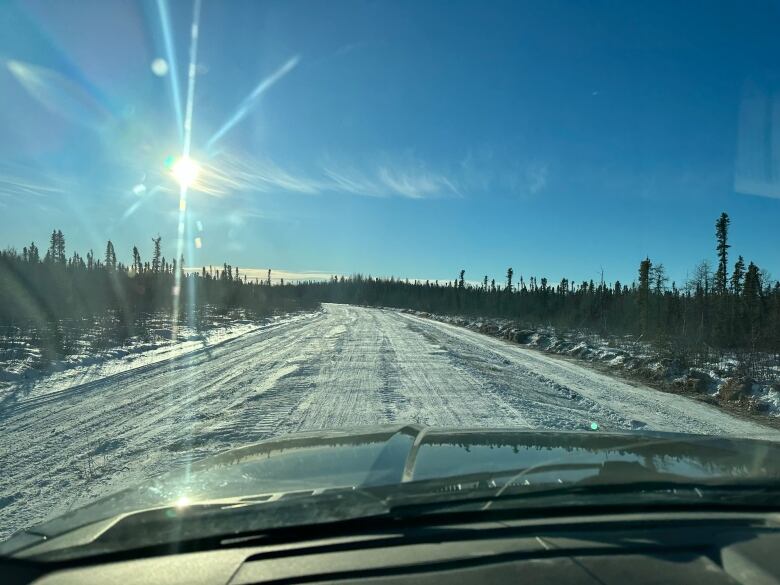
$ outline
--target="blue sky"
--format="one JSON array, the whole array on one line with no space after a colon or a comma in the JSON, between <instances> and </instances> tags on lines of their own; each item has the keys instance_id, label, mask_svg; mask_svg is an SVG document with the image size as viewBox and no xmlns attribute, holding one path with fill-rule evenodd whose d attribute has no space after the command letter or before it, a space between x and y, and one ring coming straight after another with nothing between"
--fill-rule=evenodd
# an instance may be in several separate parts
<instances>
[{"instance_id":1,"label":"blue sky","mask_svg":"<svg viewBox=\"0 0 780 585\"><path fill-rule=\"evenodd\" d=\"M662 262L677 283L703 258L714 260L714 221L723 210L732 216L732 249L780 277L780 5L776 2L296 2L202 0L192 115L192 157L202 165L200 177L188 195L185 252L187 265L230 263L242 267L452 279L462 267L469 278L502 277L508 265L518 274L595 280L603 267L607 280L631 281L643 256ZM54 226L65 232L69 248L102 250L110 237L124 260L135 243L148 257L152 235L161 234L167 256L174 254L179 214L179 190L163 161L182 152L180 117L185 117L193 3L188 0L131 3L123 1L0 2L0 245L20 247L33 238L41 245ZM165 13L169 24L170 51L166 50Z\"/></svg>"}]
</instances>

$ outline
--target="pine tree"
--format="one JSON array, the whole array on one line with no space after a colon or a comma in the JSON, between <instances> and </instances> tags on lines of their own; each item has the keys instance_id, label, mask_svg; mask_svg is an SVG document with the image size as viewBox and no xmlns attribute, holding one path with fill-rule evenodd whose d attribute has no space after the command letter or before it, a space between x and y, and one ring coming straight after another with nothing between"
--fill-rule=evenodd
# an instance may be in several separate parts
<instances>
[{"instance_id":1,"label":"pine tree","mask_svg":"<svg viewBox=\"0 0 780 585\"><path fill-rule=\"evenodd\" d=\"M50 239L50 244L46 254L47 261L52 262L57 262L57 246L58 240L57 231L53 229Z\"/></svg>"},{"instance_id":2,"label":"pine tree","mask_svg":"<svg viewBox=\"0 0 780 585\"><path fill-rule=\"evenodd\" d=\"M56 252L55 261L61 264L66 264L65 245L65 239L63 234L61 230L58 230L56 236L57 234L56 243Z\"/></svg>"},{"instance_id":3,"label":"pine tree","mask_svg":"<svg viewBox=\"0 0 780 585\"><path fill-rule=\"evenodd\" d=\"M143 267L139 251L137 247L133 246L132 254L133 258L132 269L135 274L141 274L143 271Z\"/></svg>"},{"instance_id":4,"label":"pine tree","mask_svg":"<svg viewBox=\"0 0 780 585\"><path fill-rule=\"evenodd\" d=\"M740 255L736 263L735 263L733 272L731 278L731 286L732 292L736 295L740 295L742 287L742 282L744 275L745 269L744 258Z\"/></svg>"},{"instance_id":5,"label":"pine tree","mask_svg":"<svg viewBox=\"0 0 780 585\"><path fill-rule=\"evenodd\" d=\"M31 243L28 250L28 262L32 264L36 264L40 262L39 250L33 241Z\"/></svg>"},{"instance_id":6,"label":"pine tree","mask_svg":"<svg viewBox=\"0 0 780 585\"><path fill-rule=\"evenodd\" d=\"M640 330L643 335L647 334L648 330L649 299L650 283L650 274L652 266L650 259L646 257L640 264L639 273L639 294L638 298L640 317Z\"/></svg>"},{"instance_id":7,"label":"pine tree","mask_svg":"<svg viewBox=\"0 0 780 585\"><path fill-rule=\"evenodd\" d=\"M761 299L762 289L759 268L752 262L750 262L745 277L743 293L744 316L747 322L751 343L755 344L758 336L761 314Z\"/></svg>"},{"instance_id":8,"label":"pine tree","mask_svg":"<svg viewBox=\"0 0 780 585\"><path fill-rule=\"evenodd\" d=\"M157 238L152 238L153 243L154 245L152 263L152 272L156 274L160 272L161 264L161 247L160 243L162 238L158 234Z\"/></svg>"},{"instance_id":9,"label":"pine tree","mask_svg":"<svg viewBox=\"0 0 780 585\"><path fill-rule=\"evenodd\" d=\"M106 244L105 259L105 263L106 267L110 270L116 270L116 256L113 244L109 239Z\"/></svg>"},{"instance_id":10,"label":"pine tree","mask_svg":"<svg viewBox=\"0 0 780 585\"><path fill-rule=\"evenodd\" d=\"M662 294L666 289L666 283L670 280L666 277L665 266L660 262L659 264L653 265L651 271L651 277L653 288L655 294Z\"/></svg>"},{"instance_id":11,"label":"pine tree","mask_svg":"<svg viewBox=\"0 0 780 585\"><path fill-rule=\"evenodd\" d=\"M507 292L512 292L512 286L513 270L510 266L507 270L506 277L507 284L506 288Z\"/></svg>"},{"instance_id":12,"label":"pine tree","mask_svg":"<svg viewBox=\"0 0 780 585\"><path fill-rule=\"evenodd\" d=\"M728 249L731 246L727 243L728 233L728 228L730 220L727 214L724 211L716 222L716 248L718 256L718 267L716 272L714 285L716 294L725 295L727 291L727 273Z\"/></svg>"}]
</instances>

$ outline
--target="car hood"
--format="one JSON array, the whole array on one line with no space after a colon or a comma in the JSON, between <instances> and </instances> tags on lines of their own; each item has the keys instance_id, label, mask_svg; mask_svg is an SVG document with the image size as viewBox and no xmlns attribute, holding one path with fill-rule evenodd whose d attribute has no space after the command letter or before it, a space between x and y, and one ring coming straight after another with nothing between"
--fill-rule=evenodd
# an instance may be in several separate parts
<instances>
[{"instance_id":1,"label":"car hood","mask_svg":"<svg viewBox=\"0 0 780 585\"><path fill-rule=\"evenodd\" d=\"M468 476L487 475L559 463L575 468L582 462L581 476L593 475L592 464L632 463L624 469L638 467L698 480L720 479L724 480L761 479L776 481L780 478L780 444L761 440L646 432L637 433L563 432L505 429L460 429L424 427L417 425L391 425L294 434L223 452L124 490L19 533L0 546L0 553L7 554L33 541L53 537L82 526L137 511L234 499L244 502L274 501L292 496L313 495L335 489L372 487Z\"/></svg>"}]
</instances>

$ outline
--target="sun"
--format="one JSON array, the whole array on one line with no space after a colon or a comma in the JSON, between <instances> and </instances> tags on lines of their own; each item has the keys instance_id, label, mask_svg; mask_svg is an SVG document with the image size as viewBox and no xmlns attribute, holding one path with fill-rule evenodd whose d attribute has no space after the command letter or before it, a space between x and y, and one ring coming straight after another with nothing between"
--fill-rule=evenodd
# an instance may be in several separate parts
<instances>
[{"instance_id":1,"label":"sun","mask_svg":"<svg viewBox=\"0 0 780 585\"><path fill-rule=\"evenodd\" d=\"M195 160L189 157L180 157L174 161L171 167L171 172L175 180L183 187L189 187L197 180L201 167Z\"/></svg>"}]
</instances>

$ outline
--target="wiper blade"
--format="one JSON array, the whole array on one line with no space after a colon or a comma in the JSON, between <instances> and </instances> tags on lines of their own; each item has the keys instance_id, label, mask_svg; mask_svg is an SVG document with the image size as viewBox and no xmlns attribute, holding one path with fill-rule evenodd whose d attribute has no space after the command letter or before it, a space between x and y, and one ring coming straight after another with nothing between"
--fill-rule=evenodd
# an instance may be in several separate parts
<instances>
[{"instance_id":1,"label":"wiper blade","mask_svg":"<svg viewBox=\"0 0 780 585\"><path fill-rule=\"evenodd\" d=\"M391 513L396 517L406 517L460 511L484 512L488 510L505 509L573 507L590 507L596 504L619 507L649 504L658 505L672 503L692 505L745 506L749 507L780 508L780 485L748 482L736 483L715 483L654 480L656 481L627 482L608 484L583 482L561 485L515 486L506 490L481 490L464 497L462 493L431 500L397 504L391 507Z\"/></svg>"}]
</instances>

